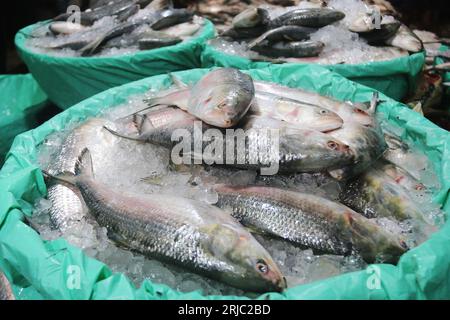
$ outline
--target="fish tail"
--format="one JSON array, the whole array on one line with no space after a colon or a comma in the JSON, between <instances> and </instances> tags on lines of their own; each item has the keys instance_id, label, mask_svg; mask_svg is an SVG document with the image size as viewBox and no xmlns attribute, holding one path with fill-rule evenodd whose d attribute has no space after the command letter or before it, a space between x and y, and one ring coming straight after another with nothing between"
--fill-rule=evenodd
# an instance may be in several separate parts
<instances>
[{"instance_id":1,"label":"fish tail","mask_svg":"<svg viewBox=\"0 0 450 320\"><path fill-rule=\"evenodd\" d=\"M175 86L179 88L180 89L187 89L190 87L186 84L180 79L171 73L168 73L168 75Z\"/></svg>"},{"instance_id":2,"label":"fish tail","mask_svg":"<svg viewBox=\"0 0 450 320\"><path fill-rule=\"evenodd\" d=\"M370 108L368 110L369 113L374 114L375 114L378 104L379 100L379 96L378 92L374 92L370 103Z\"/></svg>"},{"instance_id":3,"label":"fish tail","mask_svg":"<svg viewBox=\"0 0 450 320\"><path fill-rule=\"evenodd\" d=\"M57 175L50 174L47 170L42 170L44 177L51 181L55 181L68 187L72 189L77 186L76 185L76 177L73 173L69 172L64 172Z\"/></svg>"},{"instance_id":4,"label":"fish tail","mask_svg":"<svg viewBox=\"0 0 450 320\"><path fill-rule=\"evenodd\" d=\"M257 45L265 38L266 34L264 32L262 35L253 40L249 43L248 42L247 48L250 49L254 48Z\"/></svg>"},{"instance_id":5,"label":"fish tail","mask_svg":"<svg viewBox=\"0 0 450 320\"><path fill-rule=\"evenodd\" d=\"M104 42L105 38L105 36L100 36L100 37L93 41L87 44L87 45L80 49L81 55L84 56L89 56L95 53L98 49L100 45Z\"/></svg>"}]
</instances>

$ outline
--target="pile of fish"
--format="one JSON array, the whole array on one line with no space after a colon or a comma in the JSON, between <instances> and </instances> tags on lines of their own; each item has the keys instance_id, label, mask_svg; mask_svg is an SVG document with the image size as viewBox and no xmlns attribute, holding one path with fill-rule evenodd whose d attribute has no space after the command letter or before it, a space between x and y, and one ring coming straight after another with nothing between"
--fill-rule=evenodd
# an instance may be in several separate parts
<instances>
[{"instance_id":1,"label":"pile of fish","mask_svg":"<svg viewBox=\"0 0 450 320\"><path fill-rule=\"evenodd\" d=\"M420 182L420 174L407 172L411 168L398 159L407 157L409 148L394 136L385 136L375 114L377 95L370 101L360 104L340 101L299 89L256 80L236 69L224 68L211 71L194 84L187 84L172 75L173 87L146 98L130 113L117 115L112 108L107 117L91 119L75 128L59 142L61 149L41 163L49 184L48 193L51 227L63 232L77 223L91 219L102 228L106 228L108 238L122 248L207 277L247 292L283 291L287 286L283 263L273 257L274 252L258 237L278 239L287 246L311 250L315 256L356 257L366 263L379 262L396 263L402 254L428 237L435 229L435 217L418 205L410 192L428 193L426 184ZM317 193L311 183L322 179L339 186L335 195ZM229 149L228 140L222 137L231 130L245 132L242 144ZM275 163L279 166L276 174L265 175L264 171ZM207 197L197 197L194 191L200 187L207 191ZM266 132L277 132L277 141L269 139ZM166 179L171 179L169 191L162 192ZM179 156L188 162L176 163L173 156ZM198 133L209 137L198 141L194 139ZM183 141L179 132L194 138ZM139 167L146 168L147 175L140 174ZM294 182L309 179L309 184ZM143 150L145 156L139 155L137 150ZM125 170L127 176L118 178Z\"/></svg>"},{"instance_id":2,"label":"pile of fish","mask_svg":"<svg viewBox=\"0 0 450 320\"><path fill-rule=\"evenodd\" d=\"M226 52L245 56L252 59L280 62L311 62L332 64L339 63L356 63L374 60L390 59L408 54L408 52L418 52L423 49L422 42L408 27L391 16L383 16L375 6L370 6L359 0L333 0L328 2L328 7L324 7L320 4L308 2L300 2L299 6L282 8L269 6L251 7L234 17L232 24L228 29L221 33L219 38L211 40L211 44Z\"/></svg>"},{"instance_id":3,"label":"pile of fish","mask_svg":"<svg viewBox=\"0 0 450 320\"><path fill-rule=\"evenodd\" d=\"M204 20L186 9L174 9L171 0L120 0L110 2L78 13L78 17L73 13L64 13L54 18L50 23L46 22L34 30L27 41L27 45L36 51L57 55L76 56L108 55L133 52L139 50L147 50L174 45L196 34L204 24Z\"/></svg>"}]
</instances>

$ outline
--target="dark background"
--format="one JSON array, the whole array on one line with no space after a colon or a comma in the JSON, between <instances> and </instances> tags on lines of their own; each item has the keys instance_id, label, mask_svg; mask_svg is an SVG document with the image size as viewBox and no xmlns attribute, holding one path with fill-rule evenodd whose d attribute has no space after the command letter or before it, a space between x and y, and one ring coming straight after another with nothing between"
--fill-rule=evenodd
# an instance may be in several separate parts
<instances>
[{"instance_id":1,"label":"dark background","mask_svg":"<svg viewBox=\"0 0 450 320\"><path fill-rule=\"evenodd\" d=\"M0 74L9 73L24 73L28 72L27 68L21 61L15 49L14 42L14 36L19 29L39 21L51 18L62 12L64 12L69 4L78 4L83 10L89 6L89 0L9 0L2 1L3 6L0 11ZM450 37L450 5L449 0L390 0L392 4L402 16L401 20L411 27L434 32L443 37ZM182 4L195 2L195 0L184 0L177 1L173 1L179 6ZM203 2L209 2L206 0L199 0Z\"/></svg>"}]
</instances>

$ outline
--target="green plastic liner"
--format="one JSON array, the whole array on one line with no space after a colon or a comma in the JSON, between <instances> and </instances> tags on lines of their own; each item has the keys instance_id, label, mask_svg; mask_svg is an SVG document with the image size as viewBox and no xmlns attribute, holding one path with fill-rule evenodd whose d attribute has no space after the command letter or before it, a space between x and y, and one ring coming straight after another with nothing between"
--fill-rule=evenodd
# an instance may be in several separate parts
<instances>
[{"instance_id":1,"label":"green plastic liner","mask_svg":"<svg viewBox=\"0 0 450 320\"><path fill-rule=\"evenodd\" d=\"M24 44L31 31L46 22L39 23L23 28L16 34L15 43L21 57L31 72L51 101L61 108L65 109L89 97L107 89L150 76L201 67L200 57L202 48L205 41L214 35L214 25L207 19L204 27L199 31L199 35L176 45L150 50L140 51L131 54L103 57L57 57L34 52Z\"/></svg>"},{"instance_id":2,"label":"green plastic liner","mask_svg":"<svg viewBox=\"0 0 450 320\"><path fill-rule=\"evenodd\" d=\"M64 129L69 122L76 122L96 115L100 111L125 102L130 95L143 93L151 88L157 90L170 85L171 81L168 75L159 75L110 89L86 100L59 114L36 129L22 134L16 138L4 167L0 172L0 268L11 275L18 298L75 299L196 299L204 298L219 299L224 296L202 297L201 292L181 293L161 284L154 284L146 279L138 289L123 275L114 273L102 263L83 254L81 250L70 245L64 240L42 241L37 233L23 222L24 215L30 216L33 202L46 194L46 186L37 162L37 146L50 134ZM450 298L450 223L448 222L424 243L404 254L397 266L385 264L372 265L366 270L349 273L289 289L282 293L268 293L261 295L259 299L440 299ZM404 139L408 138L430 158L442 186L434 195L434 201L442 205L448 218L450 211L450 134L403 105L381 94L382 102L377 111L386 115L389 121L405 129ZM340 99L361 102L370 100L374 90L350 81L339 75L319 66L311 65L285 65L247 71L254 78L302 88ZM196 69L174 73L185 82L195 82L210 69ZM78 267L81 280L80 289L68 289L67 284L70 279L70 266ZM375 274L379 276L380 286L371 286ZM243 297L225 297L235 299Z\"/></svg>"},{"instance_id":3,"label":"green plastic liner","mask_svg":"<svg viewBox=\"0 0 450 320\"><path fill-rule=\"evenodd\" d=\"M9 149L15 136L21 133L36 127L39 123L36 115L46 106L47 97L30 73L24 75L0 75L0 167L2 166L4 157Z\"/></svg>"},{"instance_id":4,"label":"green plastic liner","mask_svg":"<svg viewBox=\"0 0 450 320\"><path fill-rule=\"evenodd\" d=\"M425 62L425 57L422 52L403 57L397 58L392 60L348 65L350 64L323 65L330 70L334 71L351 80L364 85L375 89L381 92L395 100L400 101L415 90L417 78ZM206 43L201 57L202 63L202 67L206 68L215 67L233 67L241 69L252 69L263 68L271 64L268 62L257 62L246 58L224 53L207 44Z\"/></svg>"}]
</instances>

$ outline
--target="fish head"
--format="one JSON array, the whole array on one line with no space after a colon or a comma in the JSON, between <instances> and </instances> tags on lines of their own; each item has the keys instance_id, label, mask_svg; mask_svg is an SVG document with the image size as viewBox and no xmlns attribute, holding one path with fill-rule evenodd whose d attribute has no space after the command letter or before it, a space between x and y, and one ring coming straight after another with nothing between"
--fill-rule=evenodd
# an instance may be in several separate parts
<instances>
[{"instance_id":1,"label":"fish head","mask_svg":"<svg viewBox=\"0 0 450 320\"><path fill-rule=\"evenodd\" d=\"M211 88L198 97L194 113L198 117L207 123L218 127L227 128L235 125L245 114L248 110L252 101L251 97L233 84L226 84L217 86Z\"/></svg>"},{"instance_id":2,"label":"fish head","mask_svg":"<svg viewBox=\"0 0 450 320\"><path fill-rule=\"evenodd\" d=\"M242 228L237 228L236 226L224 223L214 229L211 233L212 241L209 242L210 251L216 260L219 260L227 266L220 274L221 280L236 287L255 292L264 292L275 291L279 292L286 288L286 282L283 275L270 255L256 240L249 232Z\"/></svg>"},{"instance_id":3,"label":"fish head","mask_svg":"<svg viewBox=\"0 0 450 320\"><path fill-rule=\"evenodd\" d=\"M317 130L324 132L333 130L341 128L344 124L344 120L336 113L328 109L320 107L314 109L315 119L311 125Z\"/></svg>"},{"instance_id":4,"label":"fish head","mask_svg":"<svg viewBox=\"0 0 450 320\"><path fill-rule=\"evenodd\" d=\"M364 218L355 212L351 212L349 208L347 212L343 215L345 221L351 231L352 242L358 252L359 252L366 262L372 263L377 262L396 263L402 254L408 250L408 246L403 239L389 232L384 230L376 224L369 220Z\"/></svg>"},{"instance_id":5,"label":"fish head","mask_svg":"<svg viewBox=\"0 0 450 320\"><path fill-rule=\"evenodd\" d=\"M372 126L374 121L374 118L367 112L361 108L357 107L354 107L352 111L352 119L354 120L358 123L364 126Z\"/></svg>"},{"instance_id":6,"label":"fish head","mask_svg":"<svg viewBox=\"0 0 450 320\"><path fill-rule=\"evenodd\" d=\"M283 153L290 154L300 153L302 155L300 160L303 167L314 169L331 169L343 166L354 162L355 157L355 152L345 143L338 139L333 137L330 135L313 130L301 130L301 133L298 133L294 130L286 129L286 134L280 135L280 148Z\"/></svg>"}]
</instances>

